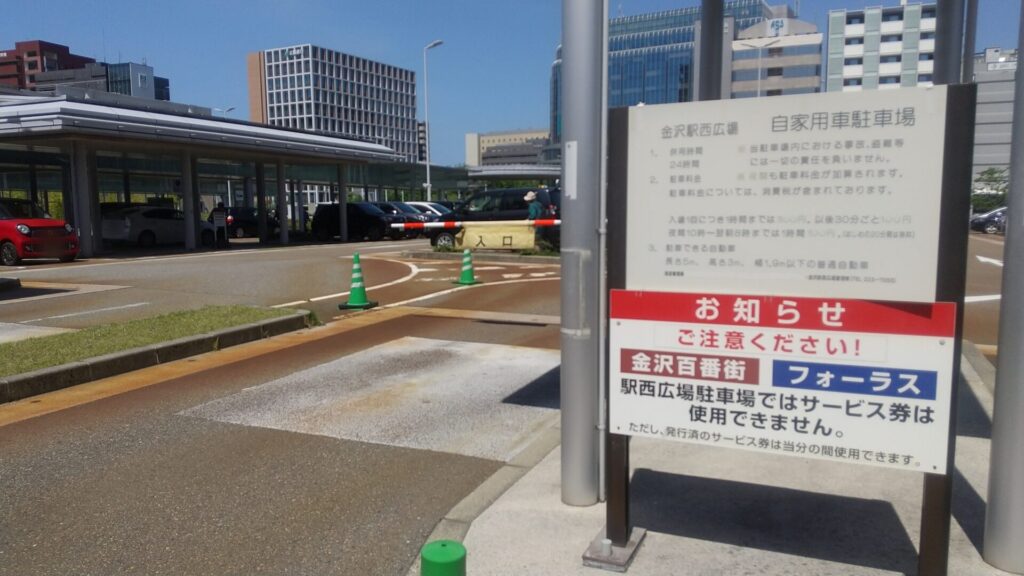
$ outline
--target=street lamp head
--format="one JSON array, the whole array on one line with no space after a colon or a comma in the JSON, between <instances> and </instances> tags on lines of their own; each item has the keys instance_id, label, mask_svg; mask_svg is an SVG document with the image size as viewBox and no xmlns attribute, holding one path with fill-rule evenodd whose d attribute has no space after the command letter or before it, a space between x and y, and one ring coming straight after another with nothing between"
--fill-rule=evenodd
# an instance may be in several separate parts
<instances>
[{"instance_id":1,"label":"street lamp head","mask_svg":"<svg viewBox=\"0 0 1024 576\"><path fill-rule=\"evenodd\" d=\"M428 50L434 48L443 44L443 40L436 40L426 45L428 46L425 46L424 50Z\"/></svg>"}]
</instances>

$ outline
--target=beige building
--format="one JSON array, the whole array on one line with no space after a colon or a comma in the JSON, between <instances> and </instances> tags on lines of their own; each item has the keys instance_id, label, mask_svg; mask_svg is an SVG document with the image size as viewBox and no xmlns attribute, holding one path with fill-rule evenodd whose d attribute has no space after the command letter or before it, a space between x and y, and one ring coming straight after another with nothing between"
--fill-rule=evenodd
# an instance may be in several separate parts
<instances>
[{"instance_id":1,"label":"beige building","mask_svg":"<svg viewBox=\"0 0 1024 576\"><path fill-rule=\"evenodd\" d=\"M492 162L496 163L539 163L539 156L531 162L521 161L526 158L523 154L524 148L534 145L540 149L546 144L549 138L548 130L533 129L527 130L485 133L466 133L466 151L465 162L466 166L480 166L486 163L491 163L487 159L499 159L501 150L513 152L516 158L509 157L510 162Z\"/></svg>"}]
</instances>

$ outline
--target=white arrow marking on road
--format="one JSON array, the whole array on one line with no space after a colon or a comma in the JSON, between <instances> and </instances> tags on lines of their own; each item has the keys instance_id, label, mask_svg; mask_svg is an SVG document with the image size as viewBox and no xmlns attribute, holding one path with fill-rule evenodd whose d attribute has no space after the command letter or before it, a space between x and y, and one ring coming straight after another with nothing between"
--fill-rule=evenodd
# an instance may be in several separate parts
<instances>
[{"instance_id":1,"label":"white arrow marking on road","mask_svg":"<svg viewBox=\"0 0 1024 576\"><path fill-rule=\"evenodd\" d=\"M82 312L72 313L24 321L20 323L32 323L46 320L61 319L104 312L140 307L148 305L148 302L142 302L120 306L104 308Z\"/></svg>"},{"instance_id":2,"label":"white arrow marking on road","mask_svg":"<svg viewBox=\"0 0 1024 576\"><path fill-rule=\"evenodd\" d=\"M1000 267L1004 266L1003 262L999 260L978 255L975 255L979 262L992 264Z\"/></svg>"},{"instance_id":3,"label":"white arrow marking on road","mask_svg":"<svg viewBox=\"0 0 1024 576\"><path fill-rule=\"evenodd\" d=\"M965 296L965 303L973 303L1000 300L1002 295L980 295L978 296Z\"/></svg>"},{"instance_id":4,"label":"white arrow marking on road","mask_svg":"<svg viewBox=\"0 0 1024 576\"><path fill-rule=\"evenodd\" d=\"M509 274L503 274L501 278L510 279L520 278L524 275L521 273L511 273Z\"/></svg>"}]
</instances>

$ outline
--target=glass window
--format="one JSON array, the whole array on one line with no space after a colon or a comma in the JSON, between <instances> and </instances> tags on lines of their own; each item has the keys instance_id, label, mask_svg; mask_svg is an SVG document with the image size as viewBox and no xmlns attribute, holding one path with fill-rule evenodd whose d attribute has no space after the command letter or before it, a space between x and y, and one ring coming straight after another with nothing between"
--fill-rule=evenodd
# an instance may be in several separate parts
<instances>
[{"instance_id":1,"label":"glass window","mask_svg":"<svg viewBox=\"0 0 1024 576\"><path fill-rule=\"evenodd\" d=\"M879 78L879 84L900 84L900 76L883 76Z\"/></svg>"},{"instance_id":2,"label":"glass window","mask_svg":"<svg viewBox=\"0 0 1024 576\"><path fill-rule=\"evenodd\" d=\"M897 63L901 62L901 55L885 55L880 57L880 63Z\"/></svg>"},{"instance_id":3,"label":"glass window","mask_svg":"<svg viewBox=\"0 0 1024 576\"><path fill-rule=\"evenodd\" d=\"M862 78L848 78L844 79L843 86L862 86Z\"/></svg>"},{"instance_id":4,"label":"glass window","mask_svg":"<svg viewBox=\"0 0 1024 576\"><path fill-rule=\"evenodd\" d=\"M853 58L846 58L844 61L844 65L863 65L863 58L859 57L855 57Z\"/></svg>"},{"instance_id":5,"label":"glass window","mask_svg":"<svg viewBox=\"0 0 1024 576\"><path fill-rule=\"evenodd\" d=\"M864 14L853 14L847 16L846 21L846 25L864 24Z\"/></svg>"},{"instance_id":6,"label":"glass window","mask_svg":"<svg viewBox=\"0 0 1024 576\"><path fill-rule=\"evenodd\" d=\"M891 34L889 35L885 35L881 36L881 42L898 42L902 41L902 34Z\"/></svg>"},{"instance_id":7,"label":"glass window","mask_svg":"<svg viewBox=\"0 0 1024 576\"><path fill-rule=\"evenodd\" d=\"M932 32L921 32L920 39L922 40L935 39L935 32L931 31Z\"/></svg>"},{"instance_id":8,"label":"glass window","mask_svg":"<svg viewBox=\"0 0 1024 576\"><path fill-rule=\"evenodd\" d=\"M933 61L934 59L934 53L920 53L919 56L919 61Z\"/></svg>"},{"instance_id":9,"label":"glass window","mask_svg":"<svg viewBox=\"0 0 1024 576\"><path fill-rule=\"evenodd\" d=\"M920 74L918 78L919 83L920 82L932 82L933 80L933 75L931 74Z\"/></svg>"},{"instance_id":10,"label":"glass window","mask_svg":"<svg viewBox=\"0 0 1024 576\"><path fill-rule=\"evenodd\" d=\"M883 13L882 22L903 21L903 14L902 10L898 11Z\"/></svg>"},{"instance_id":11,"label":"glass window","mask_svg":"<svg viewBox=\"0 0 1024 576\"><path fill-rule=\"evenodd\" d=\"M865 42L863 37L850 37L845 39L845 45L861 45Z\"/></svg>"}]
</instances>

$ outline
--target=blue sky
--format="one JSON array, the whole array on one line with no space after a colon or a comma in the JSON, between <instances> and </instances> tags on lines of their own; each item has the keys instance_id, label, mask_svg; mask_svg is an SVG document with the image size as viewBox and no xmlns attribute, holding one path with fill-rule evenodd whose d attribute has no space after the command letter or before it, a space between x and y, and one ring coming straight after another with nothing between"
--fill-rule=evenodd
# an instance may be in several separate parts
<instances>
[{"instance_id":1,"label":"blue sky","mask_svg":"<svg viewBox=\"0 0 1024 576\"><path fill-rule=\"evenodd\" d=\"M108 61L148 61L157 74L170 78L173 100L219 108L237 107L229 116L246 119L248 107L245 62L247 52L307 42L412 69L422 82L422 47L438 38L445 44L430 51L429 64L432 161L453 166L464 161L464 133L548 127L550 68L561 33L561 2L557 0L135 0L48 0L45 4L17 3L7 6L0 21L0 49L12 47L16 40L42 39L68 45L76 53ZM1020 3L1015 0L980 0L978 50L988 46L1016 47ZM898 4L898 0L802 0L801 17L824 27L828 9ZM612 16L658 11L699 4L699 0L609 0ZM422 120L422 83L419 102Z\"/></svg>"}]
</instances>

